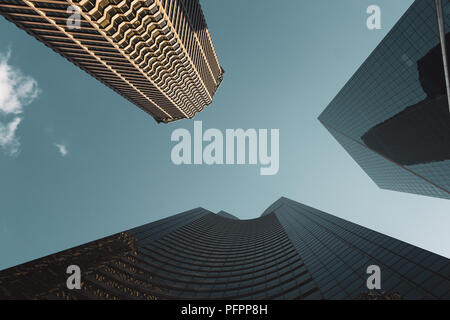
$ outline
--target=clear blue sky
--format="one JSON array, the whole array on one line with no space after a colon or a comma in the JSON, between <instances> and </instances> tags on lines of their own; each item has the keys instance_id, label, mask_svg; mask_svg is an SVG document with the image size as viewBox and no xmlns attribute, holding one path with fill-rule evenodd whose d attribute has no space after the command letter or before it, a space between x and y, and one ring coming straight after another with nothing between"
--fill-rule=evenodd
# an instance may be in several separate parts
<instances>
[{"instance_id":1,"label":"clear blue sky","mask_svg":"<svg viewBox=\"0 0 450 320\"><path fill-rule=\"evenodd\" d=\"M225 210L243 219L255 218L282 195L445 256L450 258L450 201L390 191L380 190L317 120L318 116L410 5L413 0L324 0L306 1L280 0L276 3L259 0L210 1L201 1L215 46L226 75L212 105L196 116L196 120L203 120L203 128L275 128L280 129L280 172L274 176L259 176L259 166L174 166L170 159L172 131L177 128L193 129L193 121L185 120L167 125L156 123L152 118L9 22L0 17L0 52L6 54L9 48L11 55L7 63L15 72L21 70L26 84L32 78L39 89L39 95L23 108L16 135L20 143L17 156L11 156L5 149L0 151L0 270L14 265L200 206L213 211ZM369 31L366 27L366 8L377 3L382 9L382 30ZM0 115L3 124L13 121L14 115ZM63 155L57 144L66 147L67 155Z\"/></svg>"}]
</instances>

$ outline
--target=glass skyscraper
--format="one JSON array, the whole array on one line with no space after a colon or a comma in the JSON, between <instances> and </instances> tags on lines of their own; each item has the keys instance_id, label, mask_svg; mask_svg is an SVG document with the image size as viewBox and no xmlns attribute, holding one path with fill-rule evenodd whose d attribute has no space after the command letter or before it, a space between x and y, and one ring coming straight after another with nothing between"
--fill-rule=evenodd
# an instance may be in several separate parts
<instances>
[{"instance_id":1,"label":"glass skyscraper","mask_svg":"<svg viewBox=\"0 0 450 320\"><path fill-rule=\"evenodd\" d=\"M369 298L422 299L450 299L450 260L414 246L285 198L281 198L272 205L257 219L241 220L230 214L222 211L216 214L201 208L195 209L74 248L4 270L0 272L0 299L24 298L29 299L365 299ZM66 269L71 265L78 265L81 270L81 289L68 289ZM368 266L378 266L380 270L380 290L368 290Z\"/></svg>"},{"instance_id":2,"label":"glass skyscraper","mask_svg":"<svg viewBox=\"0 0 450 320\"><path fill-rule=\"evenodd\" d=\"M319 117L319 120L380 188L436 197L450 199L450 117L436 3L429 0L416 0L403 16L352 77ZM442 1L444 33L448 48L450 36L450 1Z\"/></svg>"}]
</instances>

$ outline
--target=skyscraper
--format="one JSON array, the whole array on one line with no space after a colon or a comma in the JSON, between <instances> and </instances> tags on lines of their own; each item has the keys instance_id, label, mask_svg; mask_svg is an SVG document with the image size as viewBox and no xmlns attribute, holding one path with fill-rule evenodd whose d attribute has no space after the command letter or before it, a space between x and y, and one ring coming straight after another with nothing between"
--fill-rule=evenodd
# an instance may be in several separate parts
<instances>
[{"instance_id":1,"label":"skyscraper","mask_svg":"<svg viewBox=\"0 0 450 320\"><path fill-rule=\"evenodd\" d=\"M222 79L223 71L220 65L198 0L100 0L2 0L0 4L0 14L109 87L151 115L159 122L169 122L185 118L191 118L212 102L213 97Z\"/></svg>"},{"instance_id":2,"label":"skyscraper","mask_svg":"<svg viewBox=\"0 0 450 320\"><path fill-rule=\"evenodd\" d=\"M450 299L450 260L432 253L288 199L282 197L272 205L257 219L243 221L223 211L217 214L198 208L124 232L8 269L0 271L0 298L77 299L355 299L371 296L367 292L375 292L385 297L407 299ZM69 290L66 285L67 277L66 270L69 265L77 265L81 270L81 289ZM369 290L366 283L371 275L366 272L371 265L379 268L379 290Z\"/></svg>"},{"instance_id":3,"label":"skyscraper","mask_svg":"<svg viewBox=\"0 0 450 320\"><path fill-rule=\"evenodd\" d=\"M416 0L403 16L352 77L319 117L319 120L380 188L442 198L450 200L450 116L436 3L428 0ZM450 1L443 1L442 6L444 27L443 37L450 46Z\"/></svg>"}]
</instances>

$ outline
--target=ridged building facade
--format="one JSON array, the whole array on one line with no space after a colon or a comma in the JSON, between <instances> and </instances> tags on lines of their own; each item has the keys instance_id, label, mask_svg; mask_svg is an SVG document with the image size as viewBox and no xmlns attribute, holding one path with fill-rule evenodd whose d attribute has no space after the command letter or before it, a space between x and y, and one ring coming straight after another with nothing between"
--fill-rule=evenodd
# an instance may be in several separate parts
<instances>
[{"instance_id":1,"label":"ridged building facade","mask_svg":"<svg viewBox=\"0 0 450 320\"><path fill-rule=\"evenodd\" d=\"M442 34L439 27L438 8L435 1L425 0L416 0L321 114L318 118L324 126L368 175L380 188L446 199L450 199L450 116L445 74L442 43L446 46L447 52L450 45L450 1L441 1L442 23Z\"/></svg>"},{"instance_id":2,"label":"ridged building facade","mask_svg":"<svg viewBox=\"0 0 450 320\"><path fill-rule=\"evenodd\" d=\"M4 270L0 272L0 299L225 299L372 299L376 298L403 299L450 299L450 260L443 257L288 199L282 197L272 205L257 219L241 220L223 211L216 214L201 208L192 210L71 249ZM69 265L78 265L81 269L81 289L69 290L66 285L67 276L66 270ZM380 268L381 290L368 290L367 285L367 266L376 265Z\"/></svg>"},{"instance_id":3,"label":"ridged building facade","mask_svg":"<svg viewBox=\"0 0 450 320\"><path fill-rule=\"evenodd\" d=\"M198 0L28 0L1 0L0 5L0 14L37 39L151 115L159 122L169 122L186 118L191 118L212 102L213 97L222 80L224 72L220 65Z\"/></svg>"}]
</instances>

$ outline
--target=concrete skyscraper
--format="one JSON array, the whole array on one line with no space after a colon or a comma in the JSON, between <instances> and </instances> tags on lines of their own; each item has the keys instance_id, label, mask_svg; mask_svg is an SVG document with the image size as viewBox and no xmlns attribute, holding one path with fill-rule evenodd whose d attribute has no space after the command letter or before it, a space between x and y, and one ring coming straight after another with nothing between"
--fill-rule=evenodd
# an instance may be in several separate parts
<instances>
[{"instance_id":1,"label":"concrete skyscraper","mask_svg":"<svg viewBox=\"0 0 450 320\"><path fill-rule=\"evenodd\" d=\"M0 14L109 87L151 115L159 122L169 122L185 118L191 118L212 102L213 97L222 80L223 70L220 65L198 0L32 0L1 0L0 5Z\"/></svg>"}]
</instances>

